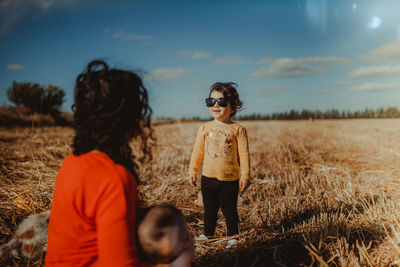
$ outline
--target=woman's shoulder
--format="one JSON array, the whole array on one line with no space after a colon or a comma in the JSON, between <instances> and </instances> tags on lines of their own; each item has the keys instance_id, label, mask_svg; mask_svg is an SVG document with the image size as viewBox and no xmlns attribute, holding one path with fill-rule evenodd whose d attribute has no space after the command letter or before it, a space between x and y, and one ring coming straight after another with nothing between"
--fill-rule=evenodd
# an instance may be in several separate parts
<instances>
[{"instance_id":1,"label":"woman's shoulder","mask_svg":"<svg viewBox=\"0 0 400 267\"><path fill-rule=\"evenodd\" d=\"M109 178L113 180L117 177L123 178L132 175L127 169L120 164L115 163L106 153L99 151L91 151L80 155L75 155L72 153L66 158L66 162L69 168L79 168L83 172L102 174L101 176L105 179Z\"/></svg>"},{"instance_id":2,"label":"woman's shoulder","mask_svg":"<svg viewBox=\"0 0 400 267\"><path fill-rule=\"evenodd\" d=\"M113 163L113 162L109 156L105 153L100 151L92 151L77 155L72 152L68 155L65 161L72 165L78 165L82 168L87 167L91 167L96 166L106 168L114 164Z\"/></svg>"},{"instance_id":3,"label":"woman's shoulder","mask_svg":"<svg viewBox=\"0 0 400 267\"><path fill-rule=\"evenodd\" d=\"M96 160L102 167L104 172L105 171L111 175L114 174L114 176L117 176L121 178L131 178L132 175L131 172L122 165L114 162L106 153L98 151L94 151L96 152L90 152L86 154L90 154L89 156Z\"/></svg>"}]
</instances>

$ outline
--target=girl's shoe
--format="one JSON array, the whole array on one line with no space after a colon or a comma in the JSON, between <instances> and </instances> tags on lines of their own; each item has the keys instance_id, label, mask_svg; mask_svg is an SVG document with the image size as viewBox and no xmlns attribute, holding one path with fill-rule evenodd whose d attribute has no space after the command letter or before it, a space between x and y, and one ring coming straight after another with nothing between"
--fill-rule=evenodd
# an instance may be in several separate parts
<instances>
[{"instance_id":1,"label":"girl's shoe","mask_svg":"<svg viewBox=\"0 0 400 267\"><path fill-rule=\"evenodd\" d=\"M232 238L234 239L229 239L225 248L228 249L235 245L238 241L239 240Z\"/></svg>"},{"instance_id":2,"label":"girl's shoe","mask_svg":"<svg viewBox=\"0 0 400 267\"><path fill-rule=\"evenodd\" d=\"M203 241L208 240L207 236L206 236L203 234L199 235L201 236L195 237L195 241Z\"/></svg>"}]
</instances>

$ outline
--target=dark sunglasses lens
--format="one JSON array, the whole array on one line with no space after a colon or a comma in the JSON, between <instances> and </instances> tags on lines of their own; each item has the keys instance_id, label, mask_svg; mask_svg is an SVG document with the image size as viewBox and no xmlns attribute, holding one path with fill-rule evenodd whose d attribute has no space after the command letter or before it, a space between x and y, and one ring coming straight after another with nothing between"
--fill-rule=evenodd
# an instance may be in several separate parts
<instances>
[{"instance_id":1,"label":"dark sunglasses lens","mask_svg":"<svg viewBox=\"0 0 400 267\"><path fill-rule=\"evenodd\" d=\"M210 98L209 98L205 99L205 100L207 107L211 107L215 105L216 99Z\"/></svg>"},{"instance_id":2,"label":"dark sunglasses lens","mask_svg":"<svg viewBox=\"0 0 400 267\"><path fill-rule=\"evenodd\" d=\"M216 102L218 102L218 105L222 107L226 107L228 103L228 99L226 98L217 98L219 99L212 98L208 98L205 100L207 107L211 107L215 105Z\"/></svg>"},{"instance_id":3,"label":"dark sunglasses lens","mask_svg":"<svg viewBox=\"0 0 400 267\"><path fill-rule=\"evenodd\" d=\"M228 99L224 98L220 98L216 101L218 101L219 106L224 107L226 107L228 103Z\"/></svg>"}]
</instances>

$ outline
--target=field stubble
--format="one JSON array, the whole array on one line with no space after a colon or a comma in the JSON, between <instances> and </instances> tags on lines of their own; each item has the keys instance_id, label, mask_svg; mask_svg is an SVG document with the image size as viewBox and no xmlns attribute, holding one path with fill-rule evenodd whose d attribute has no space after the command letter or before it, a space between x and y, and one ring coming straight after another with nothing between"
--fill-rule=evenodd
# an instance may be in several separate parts
<instances>
[{"instance_id":1,"label":"field stubble","mask_svg":"<svg viewBox=\"0 0 400 267\"><path fill-rule=\"evenodd\" d=\"M381 119L375 120L278 121L241 122L248 130L250 148L252 185L239 198L240 233L238 245L228 250L224 248L226 241L224 220L221 213L217 226L216 237L210 241L196 244L194 266L282 266L305 265L336 266L388 266L400 262L400 138L400 119ZM50 208L55 179L61 162L71 150L70 146L73 136L73 129L58 127L37 128L0 128L0 240L2 244L10 238L21 220L31 214ZM200 188L191 188L185 177L196 133L200 123L160 124L154 127L157 142L152 163L142 166L139 187L140 197L145 206L161 202L172 203L182 210L187 220L190 231L195 237L203 232L202 207L194 204ZM7 264L20 265L43 265L43 258L36 260L11 259Z\"/></svg>"}]
</instances>

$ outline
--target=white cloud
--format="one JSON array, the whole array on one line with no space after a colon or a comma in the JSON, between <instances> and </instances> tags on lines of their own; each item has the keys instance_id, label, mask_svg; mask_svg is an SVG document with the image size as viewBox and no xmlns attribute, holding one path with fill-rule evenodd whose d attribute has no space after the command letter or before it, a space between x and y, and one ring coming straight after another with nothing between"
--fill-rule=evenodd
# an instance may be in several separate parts
<instances>
[{"instance_id":1,"label":"white cloud","mask_svg":"<svg viewBox=\"0 0 400 267\"><path fill-rule=\"evenodd\" d=\"M321 73L321 69L309 66L300 61L296 59L288 58L281 58L276 60L275 60L266 68L261 68L252 73L251 76L257 78L275 78L273 77L284 78L295 77L310 76L314 74Z\"/></svg>"},{"instance_id":2,"label":"white cloud","mask_svg":"<svg viewBox=\"0 0 400 267\"><path fill-rule=\"evenodd\" d=\"M367 54L358 56L362 59L369 61L383 61L396 60L400 59L400 41L398 40L394 40L372 50Z\"/></svg>"},{"instance_id":3,"label":"white cloud","mask_svg":"<svg viewBox=\"0 0 400 267\"><path fill-rule=\"evenodd\" d=\"M346 65L351 63L351 61L350 60L346 58L330 57L307 57L305 58L301 58L300 60L306 63L310 63L325 67L327 66Z\"/></svg>"},{"instance_id":4,"label":"white cloud","mask_svg":"<svg viewBox=\"0 0 400 267\"><path fill-rule=\"evenodd\" d=\"M312 97L328 95L334 94L335 92L336 91L331 89L327 89L325 90L319 90L310 92L303 94L303 96Z\"/></svg>"},{"instance_id":5,"label":"white cloud","mask_svg":"<svg viewBox=\"0 0 400 267\"><path fill-rule=\"evenodd\" d=\"M238 55L229 55L227 56L216 59L212 62L212 64L217 65L231 65L244 64L248 64L253 62L250 60L245 59L242 57Z\"/></svg>"},{"instance_id":6,"label":"white cloud","mask_svg":"<svg viewBox=\"0 0 400 267\"><path fill-rule=\"evenodd\" d=\"M19 70L26 69L25 65L17 64L8 64L6 67L6 69L11 70Z\"/></svg>"},{"instance_id":7,"label":"white cloud","mask_svg":"<svg viewBox=\"0 0 400 267\"><path fill-rule=\"evenodd\" d=\"M274 60L268 57L267 57L265 58L264 58L258 61L257 64L265 64L269 63L273 61Z\"/></svg>"},{"instance_id":8,"label":"white cloud","mask_svg":"<svg viewBox=\"0 0 400 267\"><path fill-rule=\"evenodd\" d=\"M350 84L352 83L349 81L336 81L338 82L334 83L334 85L341 86L351 85Z\"/></svg>"},{"instance_id":9,"label":"white cloud","mask_svg":"<svg viewBox=\"0 0 400 267\"><path fill-rule=\"evenodd\" d=\"M363 67L356 69L349 73L349 77L356 78L378 78L393 77L400 76L400 65L396 66L392 66L394 67L386 66L379 66L367 67Z\"/></svg>"},{"instance_id":10,"label":"white cloud","mask_svg":"<svg viewBox=\"0 0 400 267\"><path fill-rule=\"evenodd\" d=\"M177 52L179 53L181 57L190 59L194 60L201 59L207 59L211 57L212 55L211 53L199 51L185 50L181 50Z\"/></svg>"},{"instance_id":11,"label":"white cloud","mask_svg":"<svg viewBox=\"0 0 400 267\"><path fill-rule=\"evenodd\" d=\"M374 92L387 91L398 90L400 89L400 85L398 84L393 84L391 83L387 84L383 84L367 83L369 84L360 85L351 87L351 90L354 91L361 91Z\"/></svg>"},{"instance_id":12,"label":"white cloud","mask_svg":"<svg viewBox=\"0 0 400 267\"><path fill-rule=\"evenodd\" d=\"M144 76L144 79L149 80L156 80L166 82L164 81L169 81L177 79L182 78L190 72L189 70L182 68L160 68Z\"/></svg>"},{"instance_id":13,"label":"white cloud","mask_svg":"<svg viewBox=\"0 0 400 267\"><path fill-rule=\"evenodd\" d=\"M0 0L0 35L4 34L11 29L23 19L28 18L36 17L40 16L53 9L59 7L63 7L75 4L76 0Z\"/></svg>"},{"instance_id":14,"label":"white cloud","mask_svg":"<svg viewBox=\"0 0 400 267\"><path fill-rule=\"evenodd\" d=\"M351 60L347 59L348 58L328 57L314 57L294 58L283 58L275 59L275 60L268 57L263 59L262 59L257 63L260 64L265 64L278 61L279 60L285 59L289 59L294 62L295 61L301 63L308 63L317 65L325 67L328 66L342 65L346 65L351 63Z\"/></svg>"},{"instance_id":15,"label":"white cloud","mask_svg":"<svg viewBox=\"0 0 400 267\"><path fill-rule=\"evenodd\" d=\"M289 59L293 61L296 61L300 63L308 63L317 65L322 66L346 65L351 63L351 60L347 59L348 58L328 57L307 57L303 58L285 58L285 59ZM257 64L265 64L277 61L278 60L284 59L284 58L274 59L267 57L263 59L262 59L257 62Z\"/></svg>"},{"instance_id":16,"label":"white cloud","mask_svg":"<svg viewBox=\"0 0 400 267\"><path fill-rule=\"evenodd\" d=\"M320 74L326 72L326 68L331 66L342 65L346 65L352 62L348 59L344 58L330 57L307 57L303 58L281 58L275 59L265 58L260 60L257 64L262 64L269 63L269 66L265 68L260 68L250 75L253 77L260 78L266 78L279 77L283 78L296 77L311 76L316 74Z\"/></svg>"},{"instance_id":17,"label":"white cloud","mask_svg":"<svg viewBox=\"0 0 400 267\"><path fill-rule=\"evenodd\" d=\"M143 35L134 34L125 32L124 30L119 30L113 34L113 38L127 40L149 40L153 38L151 36Z\"/></svg>"}]
</instances>

